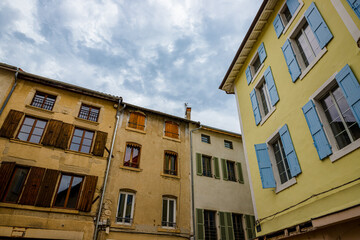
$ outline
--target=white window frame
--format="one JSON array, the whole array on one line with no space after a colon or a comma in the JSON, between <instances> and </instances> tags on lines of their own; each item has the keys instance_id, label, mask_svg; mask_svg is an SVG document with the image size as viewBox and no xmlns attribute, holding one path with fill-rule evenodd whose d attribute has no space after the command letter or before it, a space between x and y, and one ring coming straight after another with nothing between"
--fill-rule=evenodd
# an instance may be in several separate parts
<instances>
[{"instance_id":1,"label":"white window frame","mask_svg":"<svg viewBox=\"0 0 360 240\"><path fill-rule=\"evenodd\" d=\"M337 72L335 72L326 82L311 95L309 99L313 101L315 105L319 118L323 126L325 134L332 148L332 153L329 157L331 162L335 162L337 160L359 148L360 148L360 138L354 141L348 145L341 149L338 148L336 140L332 131L329 123L324 111L323 107L321 106L320 99L332 89L337 83L336 78Z\"/></svg>"},{"instance_id":2,"label":"white window frame","mask_svg":"<svg viewBox=\"0 0 360 240\"><path fill-rule=\"evenodd\" d=\"M236 161L226 160L227 176L228 181L233 182L237 182L239 178L239 177L236 170L236 162L234 162ZM233 165L234 175L235 179L234 181L230 180L229 179L230 174L229 172L228 163L232 163Z\"/></svg>"},{"instance_id":3,"label":"white window frame","mask_svg":"<svg viewBox=\"0 0 360 240\"><path fill-rule=\"evenodd\" d=\"M288 38L291 43L291 46L293 50L295 55L301 71L300 80L302 80L307 74L316 64L323 56L327 51L327 48L325 47L321 49L317 56L316 55L312 62L309 62L309 65L306 67L303 59L296 43L295 39L297 35L307 21L304 14L300 17L300 19L289 34Z\"/></svg>"},{"instance_id":4,"label":"white window frame","mask_svg":"<svg viewBox=\"0 0 360 240\"><path fill-rule=\"evenodd\" d=\"M266 142L268 149L270 161L272 165L272 169L274 176L274 177L276 184L275 193L277 193L284 190L284 189L288 188L293 185L296 184L296 177L292 176L288 181L282 184L281 183L280 177L279 175L279 171L277 167L274 150L272 145L279 139L281 140L279 132L282 127L279 127L266 141Z\"/></svg>"},{"instance_id":5,"label":"white window frame","mask_svg":"<svg viewBox=\"0 0 360 240\"><path fill-rule=\"evenodd\" d=\"M214 175L215 171L213 164L213 157L209 155L203 154L201 154L201 159L202 171L203 169L202 174L203 174L204 168L203 156L204 157L206 157L210 159L210 164L211 176L206 175L201 175L203 176L211 178L214 178L215 174Z\"/></svg>"},{"instance_id":6,"label":"white window frame","mask_svg":"<svg viewBox=\"0 0 360 240\"><path fill-rule=\"evenodd\" d=\"M118 224L127 225L131 225L133 224L134 214L135 195L135 193L123 191L120 191L118 199L118 205L116 214L116 223ZM131 195L133 196L133 199L131 209L131 218L130 223L126 223L124 220L121 222L117 220L118 216L119 218L118 214L120 205L120 198L121 194L123 194L125 195L124 206L124 210L121 217L124 218L125 217L126 209L126 204L128 196Z\"/></svg>"},{"instance_id":7,"label":"white window frame","mask_svg":"<svg viewBox=\"0 0 360 240\"><path fill-rule=\"evenodd\" d=\"M254 82L257 77L263 68L264 66L264 62L262 63L261 64L258 70L257 71L256 73L253 65L258 57L260 61L260 57L258 51L256 51L256 52L251 60L249 65L250 67L251 75L253 76L251 82L251 83Z\"/></svg>"},{"instance_id":8,"label":"white window frame","mask_svg":"<svg viewBox=\"0 0 360 240\"><path fill-rule=\"evenodd\" d=\"M201 133L200 139L201 137L201 142L209 144L211 144L211 139L210 135L202 134ZM204 135L204 138L208 138L208 143L207 141L203 141L203 137Z\"/></svg>"},{"instance_id":9,"label":"white window frame","mask_svg":"<svg viewBox=\"0 0 360 240\"><path fill-rule=\"evenodd\" d=\"M261 119L260 126L264 124L266 121L273 113L276 109L276 107L271 104L270 96L268 88L266 83L265 80L264 75L262 75L259 79L255 85L254 90L255 88L255 93L259 106L261 117ZM263 84L265 84L266 86L267 93L269 98L269 103L268 101L269 107L268 112L265 116L264 107L261 100L260 91L261 91L260 89Z\"/></svg>"},{"instance_id":10,"label":"white window frame","mask_svg":"<svg viewBox=\"0 0 360 240\"><path fill-rule=\"evenodd\" d=\"M280 19L284 27L282 34L285 34L300 11L304 4L302 0L298 0L299 4L299 5L297 9L290 20L286 25L285 22L283 13L286 6L287 7L286 2L285 0L280 9L278 13L278 14L280 17Z\"/></svg>"},{"instance_id":11,"label":"white window frame","mask_svg":"<svg viewBox=\"0 0 360 240\"><path fill-rule=\"evenodd\" d=\"M161 227L163 228L170 229L174 229L176 228L176 210L177 207L176 202L176 198L172 197L163 197L162 200L163 200L162 203L163 205L163 201L166 200L167 204L167 223L169 223L169 213L170 213L169 209L170 201L173 201L174 203L173 215L174 217L174 224L175 226L171 227L172 226L163 226L161 223ZM162 219L161 217L161 221L162 223ZM163 211L162 214L163 216Z\"/></svg>"}]
</instances>

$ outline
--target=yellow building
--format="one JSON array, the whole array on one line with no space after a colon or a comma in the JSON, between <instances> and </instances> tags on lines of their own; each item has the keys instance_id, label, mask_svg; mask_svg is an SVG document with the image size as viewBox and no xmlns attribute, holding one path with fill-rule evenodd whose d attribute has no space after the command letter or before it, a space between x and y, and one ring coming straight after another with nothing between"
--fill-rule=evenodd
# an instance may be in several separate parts
<instances>
[{"instance_id":1,"label":"yellow building","mask_svg":"<svg viewBox=\"0 0 360 240\"><path fill-rule=\"evenodd\" d=\"M188 239L192 236L191 227L190 156L190 130L198 126L198 123L185 118L182 118L125 103L121 107L121 114L113 153L114 157L111 163L99 228L99 235L100 239L179 239Z\"/></svg>"},{"instance_id":2,"label":"yellow building","mask_svg":"<svg viewBox=\"0 0 360 240\"><path fill-rule=\"evenodd\" d=\"M360 85L360 16L359 1L349 0L312 1L306 0L288 0L284 1L264 0L219 88L230 94L235 94L237 102L246 160L249 166L249 173L257 223L257 236L261 239L281 238L304 239L357 239L360 234L360 180L359 176L360 168Z\"/></svg>"},{"instance_id":3,"label":"yellow building","mask_svg":"<svg viewBox=\"0 0 360 240\"><path fill-rule=\"evenodd\" d=\"M108 154L104 149L109 149L114 130L115 118L117 111L114 107L121 99L116 97L35 75L20 71L15 67L0 63L0 76L1 90L0 101L2 109L0 117L0 238L9 238L18 237L32 239L92 239L94 231L94 220L98 208L100 191L103 184Z\"/></svg>"}]
</instances>

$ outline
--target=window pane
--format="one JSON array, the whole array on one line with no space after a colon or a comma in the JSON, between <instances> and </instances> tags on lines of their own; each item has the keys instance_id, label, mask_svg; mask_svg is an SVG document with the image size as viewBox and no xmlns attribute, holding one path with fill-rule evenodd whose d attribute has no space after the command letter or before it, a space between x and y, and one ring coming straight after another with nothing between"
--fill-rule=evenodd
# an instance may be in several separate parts
<instances>
[{"instance_id":1,"label":"window pane","mask_svg":"<svg viewBox=\"0 0 360 240\"><path fill-rule=\"evenodd\" d=\"M74 136L77 136L82 137L83 135L83 130L79 129L75 129L74 134Z\"/></svg>"},{"instance_id":2,"label":"window pane","mask_svg":"<svg viewBox=\"0 0 360 240\"><path fill-rule=\"evenodd\" d=\"M66 208L75 208L77 202L78 196L80 192L81 185L83 178L81 177L74 176L73 179L72 185L71 187L69 196Z\"/></svg>"},{"instance_id":3,"label":"window pane","mask_svg":"<svg viewBox=\"0 0 360 240\"><path fill-rule=\"evenodd\" d=\"M72 143L80 144L81 142L81 137L74 136L72 140Z\"/></svg>"},{"instance_id":4,"label":"window pane","mask_svg":"<svg viewBox=\"0 0 360 240\"><path fill-rule=\"evenodd\" d=\"M20 130L20 132L26 133L30 133L32 128L32 126L24 125L23 125Z\"/></svg>"},{"instance_id":5,"label":"window pane","mask_svg":"<svg viewBox=\"0 0 360 240\"><path fill-rule=\"evenodd\" d=\"M32 135L29 140L29 142L36 143L40 143L41 136Z\"/></svg>"},{"instance_id":6,"label":"window pane","mask_svg":"<svg viewBox=\"0 0 360 240\"><path fill-rule=\"evenodd\" d=\"M119 201L118 216L117 214L118 218L118 221L122 221L122 219L124 212L125 199L126 195L122 193L121 192Z\"/></svg>"},{"instance_id":7,"label":"window pane","mask_svg":"<svg viewBox=\"0 0 360 240\"><path fill-rule=\"evenodd\" d=\"M79 151L80 147L80 145L79 144L71 143L70 148L70 150L77 151Z\"/></svg>"},{"instance_id":8,"label":"window pane","mask_svg":"<svg viewBox=\"0 0 360 240\"><path fill-rule=\"evenodd\" d=\"M124 161L124 165L127 166L129 166L130 159L132 148L131 146L127 146L126 149L125 157Z\"/></svg>"},{"instance_id":9,"label":"window pane","mask_svg":"<svg viewBox=\"0 0 360 240\"><path fill-rule=\"evenodd\" d=\"M170 228L171 227L173 227L175 222L174 219L174 200L169 200L169 220L168 220Z\"/></svg>"},{"instance_id":10,"label":"window pane","mask_svg":"<svg viewBox=\"0 0 360 240\"><path fill-rule=\"evenodd\" d=\"M92 139L94 134L94 132L86 131L85 132L85 138L90 139Z\"/></svg>"},{"instance_id":11,"label":"window pane","mask_svg":"<svg viewBox=\"0 0 360 240\"><path fill-rule=\"evenodd\" d=\"M88 146L84 146L84 144L81 148L81 152L86 153L90 153L90 147Z\"/></svg>"},{"instance_id":12,"label":"window pane","mask_svg":"<svg viewBox=\"0 0 360 240\"><path fill-rule=\"evenodd\" d=\"M286 23L283 25L287 25L290 21L292 17L292 16L287 6L285 4L284 9L282 13L284 16L286 20Z\"/></svg>"},{"instance_id":13,"label":"window pane","mask_svg":"<svg viewBox=\"0 0 360 240\"><path fill-rule=\"evenodd\" d=\"M24 121L24 125L32 126L34 124L35 120L35 119L27 117L26 117Z\"/></svg>"},{"instance_id":14,"label":"window pane","mask_svg":"<svg viewBox=\"0 0 360 240\"><path fill-rule=\"evenodd\" d=\"M268 104L267 100L268 102L268 100L266 96L266 91L267 91L265 87L265 85L263 85L260 90L260 95L263 108L264 112L264 115L267 115L269 111Z\"/></svg>"},{"instance_id":15,"label":"window pane","mask_svg":"<svg viewBox=\"0 0 360 240\"><path fill-rule=\"evenodd\" d=\"M314 34L309 25L308 24L304 31L306 35L312 49L312 54L313 56L317 56L321 50L318 42Z\"/></svg>"},{"instance_id":16,"label":"window pane","mask_svg":"<svg viewBox=\"0 0 360 240\"><path fill-rule=\"evenodd\" d=\"M24 168L16 168L11 182L9 188L8 186L8 191L6 195L5 200L7 202L14 202L16 203L21 193L23 185L25 181L28 171L28 169Z\"/></svg>"},{"instance_id":17,"label":"window pane","mask_svg":"<svg viewBox=\"0 0 360 240\"><path fill-rule=\"evenodd\" d=\"M71 176L66 175L62 175L60 183L57 194L56 198L55 203L54 205L60 207L64 207L67 194L70 184L71 180Z\"/></svg>"},{"instance_id":18,"label":"window pane","mask_svg":"<svg viewBox=\"0 0 360 240\"><path fill-rule=\"evenodd\" d=\"M36 127L42 129L44 129L46 125L46 121L37 120Z\"/></svg>"},{"instance_id":19,"label":"window pane","mask_svg":"<svg viewBox=\"0 0 360 240\"><path fill-rule=\"evenodd\" d=\"M130 193L127 197L126 208L125 217L125 221L126 223L130 223L131 221L132 204L133 200L133 195L130 195Z\"/></svg>"},{"instance_id":20,"label":"window pane","mask_svg":"<svg viewBox=\"0 0 360 240\"><path fill-rule=\"evenodd\" d=\"M25 133L21 133L21 131L18 135L18 139L19 139L23 141L27 141L29 134Z\"/></svg>"},{"instance_id":21,"label":"window pane","mask_svg":"<svg viewBox=\"0 0 360 240\"><path fill-rule=\"evenodd\" d=\"M261 65L260 59L259 56L257 56L253 64L254 69L254 73L256 73L259 69Z\"/></svg>"},{"instance_id":22,"label":"window pane","mask_svg":"<svg viewBox=\"0 0 360 240\"><path fill-rule=\"evenodd\" d=\"M84 139L82 144L84 148L84 146L88 146L87 147L91 146L92 140L90 139Z\"/></svg>"},{"instance_id":23,"label":"window pane","mask_svg":"<svg viewBox=\"0 0 360 240\"><path fill-rule=\"evenodd\" d=\"M205 156L203 154L202 158L203 166L203 176L212 177L211 161L211 157Z\"/></svg>"},{"instance_id":24,"label":"window pane","mask_svg":"<svg viewBox=\"0 0 360 240\"><path fill-rule=\"evenodd\" d=\"M217 240L217 235L215 219L215 212L211 211L204 210L204 221L205 235L205 239L208 240Z\"/></svg>"},{"instance_id":25,"label":"window pane","mask_svg":"<svg viewBox=\"0 0 360 240\"><path fill-rule=\"evenodd\" d=\"M168 223L167 218L167 200L165 199L163 199L163 210L162 214L163 212L162 217L162 226L167 226L167 221Z\"/></svg>"},{"instance_id":26,"label":"window pane","mask_svg":"<svg viewBox=\"0 0 360 240\"><path fill-rule=\"evenodd\" d=\"M233 224L234 234L235 240L245 240L245 237L243 228L242 219L242 215L233 213L232 216Z\"/></svg>"}]
</instances>

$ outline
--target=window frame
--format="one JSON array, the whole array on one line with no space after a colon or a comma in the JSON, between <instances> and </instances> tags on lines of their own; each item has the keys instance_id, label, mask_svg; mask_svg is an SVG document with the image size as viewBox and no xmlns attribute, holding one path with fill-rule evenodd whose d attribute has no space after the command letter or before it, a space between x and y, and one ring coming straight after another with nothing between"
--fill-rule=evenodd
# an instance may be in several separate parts
<instances>
[{"instance_id":1,"label":"window frame","mask_svg":"<svg viewBox=\"0 0 360 240\"><path fill-rule=\"evenodd\" d=\"M227 175L227 179L228 181L237 182L237 181L239 177L237 177L236 170L236 165L235 161L227 160L226 161ZM229 170L230 170L229 164L232 164L233 176L233 178L231 178L231 174L232 175Z\"/></svg>"},{"instance_id":2,"label":"window frame","mask_svg":"<svg viewBox=\"0 0 360 240\"><path fill-rule=\"evenodd\" d=\"M78 152L80 153L87 154L91 154L91 152L93 147L95 134L95 131L86 129L84 128L74 126L74 127L70 141L69 148L70 151ZM74 143L75 144L79 145L79 150L75 150L71 149L72 142L74 137L74 134L76 130L79 130L84 131L81 138L80 144ZM83 145L84 137L85 139L85 134L86 132L90 132L94 134L93 135L91 141L91 145L89 147L89 152L82 152L81 150ZM75 137L80 137L78 136L77 136Z\"/></svg>"},{"instance_id":3,"label":"window frame","mask_svg":"<svg viewBox=\"0 0 360 240\"><path fill-rule=\"evenodd\" d=\"M122 163L123 163L123 167L127 167L131 168L140 169L140 165L141 151L142 146L139 144L132 142L126 142L125 146L124 157ZM130 165L135 164L131 161L132 159L133 153L133 149L135 148L139 148L138 159L137 167L132 166ZM130 152L129 166L126 166L125 163L126 156L128 145L133 147L132 148L131 153Z\"/></svg>"},{"instance_id":4,"label":"window frame","mask_svg":"<svg viewBox=\"0 0 360 240\"><path fill-rule=\"evenodd\" d=\"M267 139L265 143L266 143L270 160L272 166L271 166L274 177L274 178L276 185L275 189L275 193L277 193L295 184L296 184L296 176L292 176L289 180L283 183L282 184L280 178L279 174L279 170L277 166L276 161L274 150L272 145L278 140L282 142L279 131L284 126L281 126Z\"/></svg>"},{"instance_id":5,"label":"window frame","mask_svg":"<svg viewBox=\"0 0 360 240\"><path fill-rule=\"evenodd\" d=\"M253 83L257 77L260 73L263 68L264 68L264 65L265 59L263 63L261 63L260 58L258 51L256 51L249 64L252 77L252 79L250 83L249 84ZM255 69L254 64L258 58L259 62L260 60L260 65L258 69L257 70L256 72Z\"/></svg>"},{"instance_id":6,"label":"window frame","mask_svg":"<svg viewBox=\"0 0 360 240\"><path fill-rule=\"evenodd\" d=\"M284 18L285 18L284 14L283 13L285 9L285 7L288 8L286 1L284 1L284 2L280 8L280 9L276 15L279 15L280 17L280 19L284 28L282 32L282 34L283 36L290 27L294 20L297 16L303 6L304 5L303 0L298 0L299 4L298 8L296 10L289 21L285 24ZM291 12L290 13L291 15Z\"/></svg>"},{"instance_id":7,"label":"window frame","mask_svg":"<svg viewBox=\"0 0 360 240\"><path fill-rule=\"evenodd\" d=\"M316 110L320 121L323 125L324 132L332 148L332 153L329 157L331 162L334 162L339 159L357 149L360 148L360 138L352 142L346 146L339 150L337 143L326 116L324 110L321 105L320 100L332 89L337 85L336 76L338 72L335 72L328 80L311 95L309 99L313 101ZM342 91L339 85L340 90Z\"/></svg>"},{"instance_id":8,"label":"window frame","mask_svg":"<svg viewBox=\"0 0 360 240\"><path fill-rule=\"evenodd\" d=\"M41 142L43 138L46 128L48 124L48 120L46 120L39 118L28 115L25 115L23 118L18 130L17 134L16 135L16 139L20 140L21 141L27 142L35 144L41 144ZM23 140L19 138L19 134L21 133L21 130L27 118L35 120L32 126L31 127L30 133L27 134L29 134L27 138L27 140ZM38 120L45 122L45 125L43 129L41 130L43 130L39 140L39 142L31 142L30 140L33 135L33 132L35 128L36 123L37 125ZM36 135L34 136L39 136L37 135ZM27 126L29 126L28 124Z\"/></svg>"},{"instance_id":9,"label":"window frame","mask_svg":"<svg viewBox=\"0 0 360 240\"><path fill-rule=\"evenodd\" d=\"M225 140L224 138L224 147L228 149L233 150L234 149L233 146L233 142L229 140ZM229 146L227 146L228 143Z\"/></svg>"},{"instance_id":10,"label":"window frame","mask_svg":"<svg viewBox=\"0 0 360 240\"><path fill-rule=\"evenodd\" d=\"M201 154L201 158L202 170L202 176L213 178L214 177L213 170L212 162L213 162L212 160L212 156ZM209 173L209 171L205 171L204 158L208 158L209 162L208 166L210 167L210 175L206 174L203 173Z\"/></svg>"},{"instance_id":11,"label":"window frame","mask_svg":"<svg viewBox=\"0 0 360 240\"><path fill-rule=\"evenodd\" d=\"M137 111L130 111L128 116L127 127L140 131L145 131L146 129L147 118L145 114L141 112ZM132 113L133 114L134 114L138 116L140 115L144 117L144 125L140 125L137 117L137 122L135 123L131 123L130 121ZM144 129L140 129L139 126L142 126L143 128ZM135 125L135 127L133 126L130 125Z\"/></svg>"},{"instance_id":12,"label":"window frame","mask_svg":"<svg viewBox=\"0 0 360 240\"><path fill-rule=\"evenodd\" d=\"M35 94L34 95L30 104L31 106L42 109L49 111L53 111L53 109L57 99L57 96L52 94L48 94L48 93L36 90ZM40 107L38 106L33 105L35 100L37 96L37 95L41 95L44 96L44 99ZM51 109L48 109L44 108L45 103L47 98L51 98L52 97L54 101L53 102L52 107L51 105Z\"/></svg>"},{"instance_id":13,"label":"window frame","mask_svg":"<svg viewBox=\"0 0 360 240\"><path fill-rule=\"evenodd\" d=\"M57 185L54 198L52 201L52 207L56 208L67 209L77 209L82 192L85 176L75 174L71 173L61 172L59 175L57 182ZM63 207L55 205L61 183L62 178L64 175L67 176L71 176L70 184L68 189L67 190L65 201ZM71 188L74 177L78 177L82 178L81 183L79 190L79 191L77 194L77 199L74 208L71 208L67 207L67 202L68 204L69 197L71 190Z\"/></svg>"},{"instance_id":14,"label":"window frame","mask_svg":"<svg viewBox=\"0 0 360 240\"><path fill-rule=\"evenodd\" d=\"M175 224L177 223L176 218L177 206L176 201L177 203L177 198L175 197L167 196L163 196L162 201L162 214L161 223L161 227L167 229L176 229L177 225ZM169 212L170 205L170 201L172 201L174 202L173 215L174 221L172 224L174 224L174 226L167 226L171 224L169 221L169 217L170 211ZM163 217L164 213L163 211L164 205L164 200L165 200L167 204L166 209L167 207L167 216L166 221L167 219L166 225L163 225Z\"/></svg>"},{"instance_id":15,"label":"window frame","mask_svg":"<svg viewBox=\"0 0 360 240\"><path fill-rule=\"evenodd\" d=\"M201 134L201 142L209 144L211 144L211 137L210 136L205 134Z\"/></svg>"},{"instance_id":16,"label":"window frame","mask_svg":"<svg viewBox=\"0 0 360 240\"><path fill-rule=\"evenodd\" d=\"M12 173L10 180L7 184L6 189L2 198L1 201L6 203L10 203L17 204L19 201L21 196L24 189L25 184L27 179L29 175L30 169L30 167L23 166L19 165L16 165L13 170ZM14 180L17 169L27 169L27 172L25 177L24 180L21 185L19 194L16 200L17 201L6 201L6 198L9 193L10 189L11 186Z\"/></svg>"},{"instance_id":17,"label":"window frame","mask_svg":"<svg viewBox=\"0 0 360 240\"><path fill-rule=\"evenodd\" d=\"M217 222L218 222L217 217L217 211L205 209L203 211L204 221L203 219L204 229L204 239L208 239L205 237L207 236L207 232L213 231L215 230L215 234L211 237L215 237L216 240L218 236L218 229L217 231L218 226L219 226ZM210 225L212 223L210 222L209 222L210 224L204 224L207 220L205 215L207 214L213 214L214 219L214 223L213 226ZM209 227L208 231L207 231L207 227Z\"/></svg>"},{"instance_id":18,"label":"window frame","mask_svg":"<svg viewBox=\"0 0 360 240\"><path fill-rule=\"evenodd\" d=\"M115 219L115 223L123 225L132 225L134 220L134 208L136 196L136 193L134 192L126 191L124 190L120 190L118 200L116 215ZM132 195L133 197L131 208L131 212L130 216L131 216L129 224L125 222L126 206L127 199L129 195ZM123 212L122 214L123 222L118 221L119 215L118 217L120 205L120 200L121 194L124 194L125 196Z\"/></svg>"},{"instance_id":19,"label":"window frame","mask_svg":"<svg viewBox=\"0 0 360 240\"><path fill-rule=\"evenodd\" d=\"M97 122L99 121L100 111L100 107L98 107L84 103L81 103L81 104L77 118L93 122ZM97 109L98 111L98 113L96 117L96 121L90 119L91 111L93 109ZM89 109L88 114L87 112L87 116L86 118L82 117L81 112L83 107L88 107Z\"/></svg>"},{"instance_id":20,"label":"window frame","mask_svg":"<svg viewBox=\"0 0 360 240\"><path fill-rule=\"evenodd\" d=\"M260 110L261 120L259 124L260 126L264 124L266 121L273 113L276 109L276 106L273 106L271 103L269 90L266 83L264 74L262 75L256 83L254 87L255 91L256 98L258 102L259 108ZM261 86L265 86L264 85L266 86L267 95L267 99L266 100L269 108L267 114L265 114L264 107L260 96Z\"/></svg>"},{"instance_id":21,"label":"window frame","mask_svg":"<svg viewBox=\"0 0 360 240\"><path fill-rule=\"evenodd\" d=\"M179 172L178 171L178 154L175 152L167 150L165 150L164 153L164 172L163 170L164 174L165 174L173 176L178 176ZM175 165L175 170L167 169L166 168L166 156L168 156L166 155L175 156L175 162L174 167ZM170 160L168 164L170 165L169 167L171 168L171 162ZM170 172L172 171L176 174L171 174ZM169 172L165 172L168 171L169 171Z\"/></svg>"}]
</instances>

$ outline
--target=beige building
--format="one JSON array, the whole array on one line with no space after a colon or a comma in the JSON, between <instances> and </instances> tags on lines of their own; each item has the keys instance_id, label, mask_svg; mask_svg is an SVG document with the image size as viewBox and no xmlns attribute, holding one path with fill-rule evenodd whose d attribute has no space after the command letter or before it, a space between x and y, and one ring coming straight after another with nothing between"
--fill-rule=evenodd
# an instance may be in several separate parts
<instances>
[{"instance_id":1,"label":"beige building","mask_svg":"<svg viewBox=\"0 0 360 240\"><path fill-rule=\"evenodd\" d=\"M36 239L91 239L94 232L94 218L98 209L100 190L103 183L108 154L104 149L110 149L111 138L114 130L115 116L117 111L113 104L119 103L120 98L34 75L22 71L18 72L16 67L0 64L0 82L1 86L0 101L2 110L0 117L0 238L17 237Z\"/></svg>"},{"instance_id":2,"label":"beige building","mask_svg":"<svg viewBox=\"0 0 360 240\"><path fill-rule=\"evenodd\" d=\"M197 127L198 123L186 119L139 107L129 104L122 104L119 128L116 135L115 145L113 153L114 157L111 164L99 229L99 239L189 239L192 235L190 226L191 212L190 171L190 130Z\"/></svg>"},{"instance_id":3,"label":"beige building","mask_svg":"<svg viewBox=\"0 0 360 240\"><path fill-rule=\"evenodd\" d=\"M246 164L244 156L242 139L240 134L238 134L202 125L201 127L192 131L192 137L193 193L193 213L197 239L224 239L244 240L254 237L254 215L251 197Z\"/></svg>"}]
</instances>

